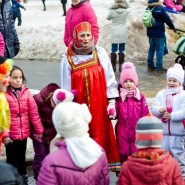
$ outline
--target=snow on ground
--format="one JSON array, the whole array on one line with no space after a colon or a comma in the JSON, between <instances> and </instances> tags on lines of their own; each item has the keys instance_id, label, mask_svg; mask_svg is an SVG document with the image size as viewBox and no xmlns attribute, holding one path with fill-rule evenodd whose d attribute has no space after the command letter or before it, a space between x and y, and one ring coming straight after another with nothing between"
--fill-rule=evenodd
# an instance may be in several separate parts
<instances>
[{"instance_id":1,"label":"snow on ground","mask_svg":"<svg viewBox=\"0 0 185 185\"><path fill-rule=\"evenodd\" d=\"M60 0L46 0L47 11L43 11L41 0L28 0L28 3L21 3L26 7L27 11L21 10L22 14L22 26L16 26L17 31L21 44L21 50L16 59L29 59L58 60L60 59L62 54L67 50L63 42L64 27L65 23L65 17L61 16L63 14L61 5ZM142 24L142 15L146 7L145 4L147 0L128 0L130 7L130 11L127 22L128 26L129 36L128 41L126 45L126 55L127 59L136 62L146 61L146 59L148 48L148 41L145 28ZM91 3L95 11L97 16L100 29L100 35L98 45L104 47L109 54L110 52L110 31L111 21L107 21L106 17L109 11L109 8L114 1L115 0L91 0ZM175 43L177 39L177 34L169 30L167 30L168 45L170 52L166 58L168 59L177 57L171 50ZM182 29L185 22L185 14L169 14L173 21L176 27ZM68 9L71 4L71 0L68 0L67 7Z\"/></svg>"}]
</instances>

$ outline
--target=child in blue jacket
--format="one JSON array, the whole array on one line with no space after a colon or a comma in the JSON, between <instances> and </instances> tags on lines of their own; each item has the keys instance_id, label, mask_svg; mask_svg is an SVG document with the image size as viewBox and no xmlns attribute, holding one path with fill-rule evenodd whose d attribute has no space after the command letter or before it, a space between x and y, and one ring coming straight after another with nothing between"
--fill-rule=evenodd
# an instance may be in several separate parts
<instances>
[{"instance_id":1,"label":"child in blue jacket","mask_svg":"<svg viewBox=\"0 0 185 185\"><path fill-rule=\"evenodd\" d=\"M17 17L18 19L18 26L21 26L22 21L21 17L21 13L20 8L24 9L25 10L26 10L24 6L22 6L19 2L18 4L17 0L12 0L12 8L13 14L14 24Z\"/></svg>"}]
</instances>

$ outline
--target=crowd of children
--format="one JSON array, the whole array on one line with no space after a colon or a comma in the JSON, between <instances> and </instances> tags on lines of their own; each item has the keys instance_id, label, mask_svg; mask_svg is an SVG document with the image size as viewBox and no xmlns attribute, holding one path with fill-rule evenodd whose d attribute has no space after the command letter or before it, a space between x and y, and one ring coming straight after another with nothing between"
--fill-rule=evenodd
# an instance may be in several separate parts
<instances>
[{"instance_id":1,"label":"crowd of children","mask_svg":"<svg viewBox=\"0 0 185 185\"><path fill-rule=\"evenodd\" d=\"M26 79L23 70L14 64L12 60L0 57L0 146L3 141L6 148L7 166L3 163L0 164L0 171L9 169L10 175L17 183L27 185L28 181L26 166L26 149L28 136L32 138L35 153L32 167L37 185L72 184L85 185L83 184L110 185L109 170L116 172L118 179L117 185L154 185L158 184L181 185L185 183L185 111L185 93L183 89L184 71L180 64L176 64L168 69L166 76L167 80L166 88L156 94L150 113L146 99L137 86L139 81L134 63L121 61L119 66L120 74L120 80L118 85L115 76L115 61L110 60L104 48L97 46L97 40L100 32L95 17L95 23L87 20L80 22L75 22L73 31L66 26L64 40L68 50L61 58L60 69L61 87L55 83L51 83L46 86L37 94L33 96L25 85ZM128 6L126 2L121 0L116 0L114 5L107 18L114 20L114 9L124 9L124 16L126 16ZM67 22L71 12L83 6L89 9L94 16L89 1L73 1L73 6L66 15ZM116 43L112 42L112 54L116 52L119 44L119 55L124 54L126 39ZM0 56L4 54L4 43L0 36ZM115 136L111 119L116 119Z\"/></svg>"}]
</instances>

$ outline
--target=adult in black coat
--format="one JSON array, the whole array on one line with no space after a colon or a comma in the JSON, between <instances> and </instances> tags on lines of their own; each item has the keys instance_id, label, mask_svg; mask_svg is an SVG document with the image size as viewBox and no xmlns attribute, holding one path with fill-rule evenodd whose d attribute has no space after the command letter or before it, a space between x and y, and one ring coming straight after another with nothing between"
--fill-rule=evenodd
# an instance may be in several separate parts
<instances>
[{"instance_id":1,"label":"adult in black coat","mask_svg":"<svg viewBox=\"0 0 185 185\"><path fill-rule=\"evenodd\" d=\"M20 49L19 44L20 44L19 41L17 33L15 29L13 17L13 14L11 5L10 0L0 0L0 31L2 34L4 39L5 45L5 52L4 56L7 58L12 58L17 55Z\"/></svg>"},{"instance_id":2,"label":"adult in black coat","mask_svg":"<svg viewBox=\"0 0 185 185\"><path fill-rule=\"evenodd\" d=\"M45 0L42 0L42 2L44 7L43 11L47 11L46 10Z\"/></svg>"},{"instance_id":3,"label":"adult in black coat","mask_svg":"<svg viewBox=\"0 0 185 185\"><path fill-rule=\"evenodd\" d=\"M61 0L62 5L63 9L63 16L66 16L66 8L67 0Z\"/></svg>"}]
</instances>

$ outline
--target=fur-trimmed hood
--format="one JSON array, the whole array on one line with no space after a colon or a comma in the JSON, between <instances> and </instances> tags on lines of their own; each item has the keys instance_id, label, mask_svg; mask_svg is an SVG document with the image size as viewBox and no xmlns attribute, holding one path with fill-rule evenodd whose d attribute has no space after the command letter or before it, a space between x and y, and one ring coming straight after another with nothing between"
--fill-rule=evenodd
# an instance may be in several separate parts
<instances>
[{"instance_id":1,"label":"fur-trimmed hood","mask_svg":"<svg viewBox=\"0 0 185 185\"><path fill-rule=\"evenodd\" d=\"M111 9L117 9L121 8L126 9L128 8L128 4L126 3L117 3L113 4L110 8Z\"/></svg>"},{"instance_id":2,"label":"fur-trimmed hood","mask_svg":"<svg viewBox=\"0 0 185 185\"><path fill-rule=\"evenodd\" d=\"M158 6L162 5L161 2L156 2L152 3L148 3L147 6L151 7L152 6Z\"/></svg>"}]
</instances>

